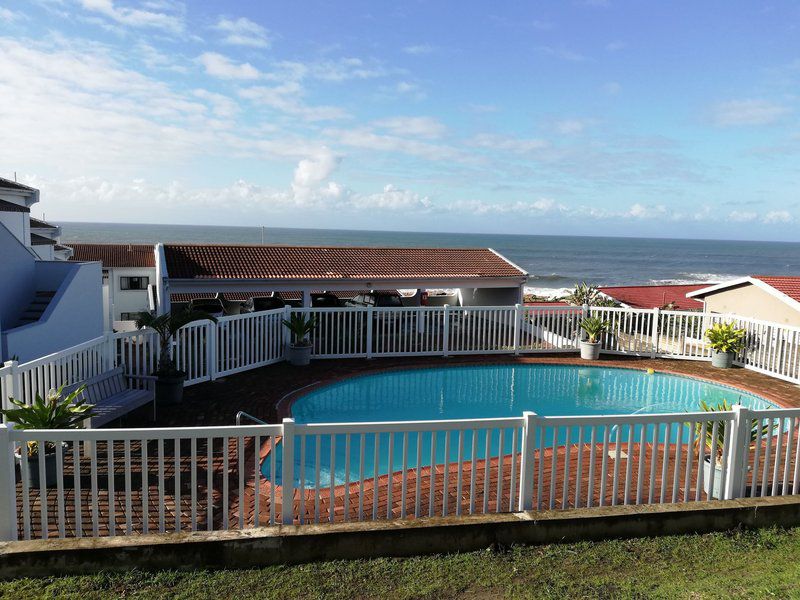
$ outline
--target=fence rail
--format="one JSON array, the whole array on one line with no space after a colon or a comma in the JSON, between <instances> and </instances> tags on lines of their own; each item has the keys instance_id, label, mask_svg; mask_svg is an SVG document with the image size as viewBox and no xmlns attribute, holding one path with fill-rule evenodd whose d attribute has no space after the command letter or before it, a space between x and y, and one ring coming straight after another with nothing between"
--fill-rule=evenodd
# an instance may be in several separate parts
<instances>
[{"instance_id":1,"label":"fence rail","mask_svg":"<svg viewBox=\"0 0 800 600\"><path fill-rule=\"evenodd\" d=\"M731 315L708 313L600 307L528 307L519 305L502 307L288 308L219 318L217 322L197 321L182 328L172 341L171 352L179 368L187 372L186 386L284 361L290 338L282 322L294 312L314 316L318 324L311 336L312 356L318 359L508 353L521 354L577 352L581 338L580 321L588 315L599 316L610 324L600 341L602 353L707 361L712 353L704 339L704 331L716 323L731 321L746 331L746 346L737 356L734 364L787 381L800 383L800 328ZM160 342L152 329L132 332L110 334L24 364L9 362L0 367L0 392L5 407L9 395L30 404L36 396L64 384L74 383L123 364L128 375L149 375L156 369Z\"/></svg>"},{"instance_id":2,"label":"fence rail","mask_svg":"<svg viewBox=\"0 0 800 600\"><path fill-rule=\"evenodd\" d=\"M239 529L276 524L382 520L547 509L666 503L797 494L800 483L800 409L751 410L737 405L732 411L636 415L547 417L528 412L519 417L492 419L363 423L300 424L286 418L281 424L149 429L16 431L0 427L0 445L7 453L0 470L0 537L11 540Z\"/></svg>"}]
</instances>

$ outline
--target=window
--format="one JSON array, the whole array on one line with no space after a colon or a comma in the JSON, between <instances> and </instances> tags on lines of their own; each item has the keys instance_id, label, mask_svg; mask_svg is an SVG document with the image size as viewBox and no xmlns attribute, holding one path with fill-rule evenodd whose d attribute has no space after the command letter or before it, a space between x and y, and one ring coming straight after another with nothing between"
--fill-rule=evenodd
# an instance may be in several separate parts
<instances>
[{"instance_id":1,"label":"window","mask_svg":"<svg viewBox=\"0 0 800 600\"><path fill-rule=\"evenodd\" d=\"M120 290L146 290L149 283L149 277L145 276L124 276L120 278Z\"/></svg>"},{"instance_id":2,"label":"window","mask_svg":"<svg viewBox=\"0 0 800 600\"><path fill-rule=\"evenodd\" d=\"M125 321L133 321L137 320L142 312L148 312L146 311L141 311L139 312L124 312L120 313L120 319L118 320Z\"/></svg>"}]
</instances>

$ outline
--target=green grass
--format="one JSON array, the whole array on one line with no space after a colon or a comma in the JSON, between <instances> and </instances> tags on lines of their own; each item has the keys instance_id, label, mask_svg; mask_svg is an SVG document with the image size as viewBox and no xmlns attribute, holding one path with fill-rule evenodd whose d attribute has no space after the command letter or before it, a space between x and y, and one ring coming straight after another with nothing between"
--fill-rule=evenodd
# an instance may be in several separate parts
<instances>
[{"instance_id":1,"label":"green grass","mask_svg":"<svg viewBox=\"0 0 800 600\"><path fill-rule=\"evenodd\" d=\"M94 575L22 579L0 582L0 597L17 598L59 597L88 599L116 597L137 598L379 598L386 600L413 598L563 598L800 598L800 528L747 531L730 533L510 548L504 551L490 550L469 553L398 559L339 561L297 566L254 569L103 573Z\"/></svg>"}]
</instances>

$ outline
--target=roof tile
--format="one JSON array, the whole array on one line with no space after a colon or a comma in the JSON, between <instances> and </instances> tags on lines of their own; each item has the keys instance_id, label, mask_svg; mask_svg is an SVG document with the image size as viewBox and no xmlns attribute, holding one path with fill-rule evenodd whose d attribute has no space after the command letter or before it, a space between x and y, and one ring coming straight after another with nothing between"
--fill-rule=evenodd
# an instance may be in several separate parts
<instances>
[{"instance_id":1,"label":"roof tile","mask_svg":"<svg viewBox=\"0 0 800 600\"><path fill-rule=\"evenodd\" d=\"M348 279L368 281L374 279L435 279L501 277L524 277L525 273L489 249L334 247L271 246L247 245L185 245L169 244L164 246L169 277L177 279L280 279L303 280Z\"/></svg>"},{"instance_id":2,"label":"roof tile","mask_svg":"<svg viewBox=\"0 0 800 600\"><path fill-rule=\"evenodd\" d=\"M68 243L69 247L73 248L74 253L70 260L79 262L100 261L105 268L128 267L150 268L155 267L154 246L145 244L105 244L83 243Z\"/></svg>"},{"instance_id":3,"label":"roof tile","mask_svg":"<svg viewBox=\"0 0 800 600\"><path fill-rule=\"evenodd\" d=\"M626 286L605 286L599 288L601 292L632 308L646 309L661 308L671 303L677 310L698 310L703 308L703 302L692 298L686 298L686 294L713 284L705 283L703 284L672 285Z\"/></svg>"},{"instance_id":4,"label":"roof tile","mask_svg":"<svg viewBox=\"0 0 800 600\"><path fill-rule=\"evenodd\" d=\"M774 276L754 275L753 278L758 279L769 285L794 300L800 302L800 277L794 276Z\"/></svg>"}]
</instances>

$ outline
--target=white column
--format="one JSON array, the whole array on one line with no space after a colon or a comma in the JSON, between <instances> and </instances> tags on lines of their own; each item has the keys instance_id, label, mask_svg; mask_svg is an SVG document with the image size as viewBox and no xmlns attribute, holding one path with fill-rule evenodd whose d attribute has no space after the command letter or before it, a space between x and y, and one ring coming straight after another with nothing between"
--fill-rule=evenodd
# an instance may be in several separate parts
<instances>
[{"instance_id":1,"label":"white column","mask_svg":"<svg viewBox=\"0 0 800 600\"><path fill-rule=\"evenodd\" d=\"M726 481L722 482L724 486L723 499L734 499L740 496L746 477L746 472L750 443L750 436L753 418L750 410L739 404L733 405L734 417L730 425L731 429L729 433L728 450L727 456L723 457L726 462Z\"/></svg>"}]
</instances>

